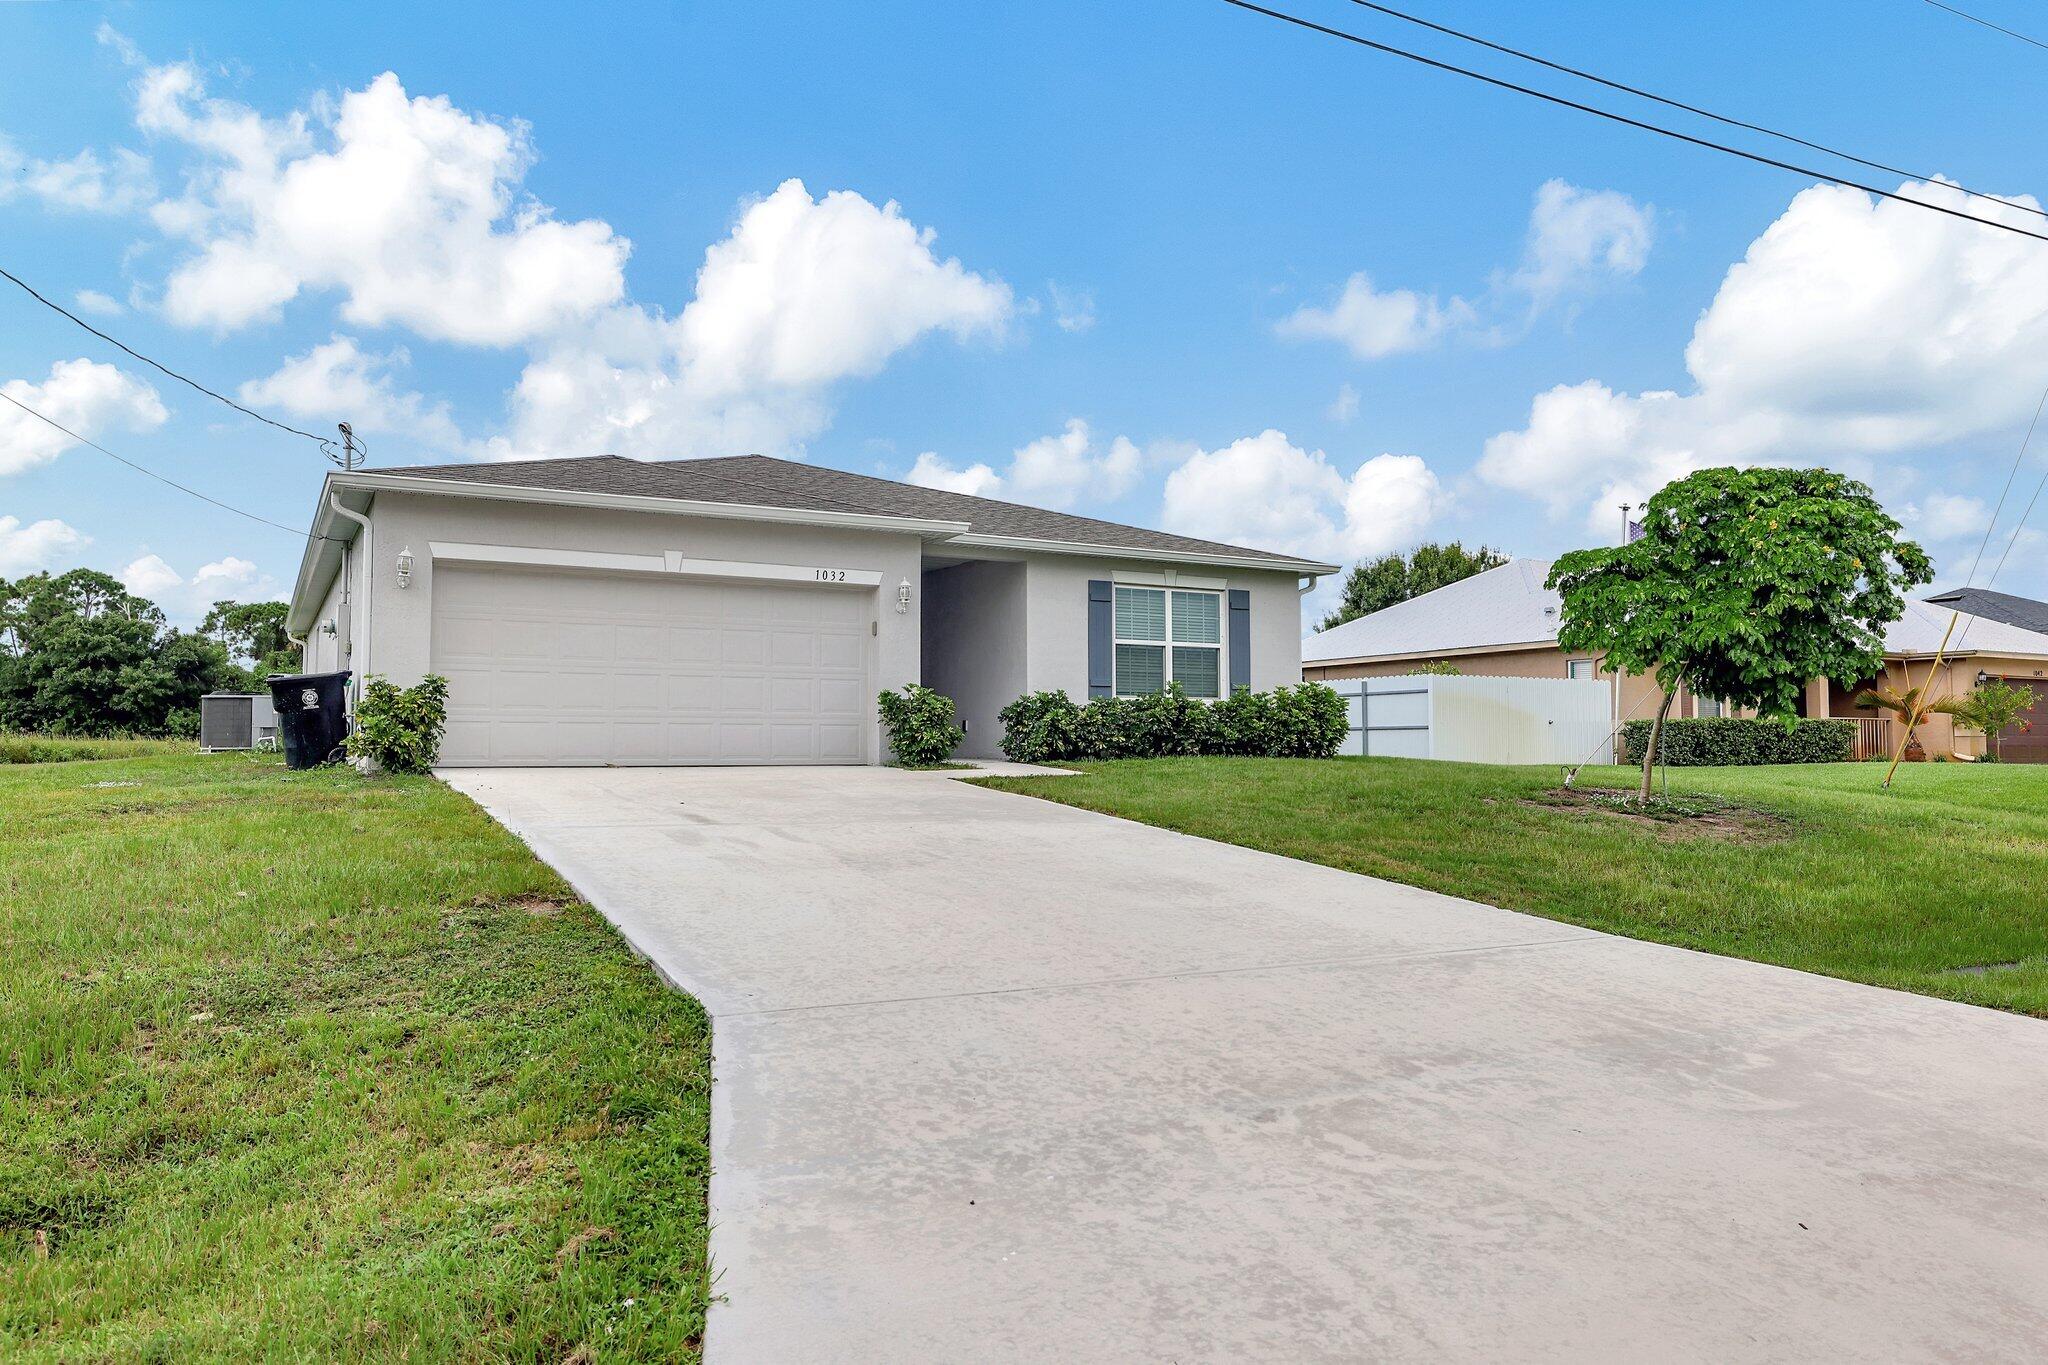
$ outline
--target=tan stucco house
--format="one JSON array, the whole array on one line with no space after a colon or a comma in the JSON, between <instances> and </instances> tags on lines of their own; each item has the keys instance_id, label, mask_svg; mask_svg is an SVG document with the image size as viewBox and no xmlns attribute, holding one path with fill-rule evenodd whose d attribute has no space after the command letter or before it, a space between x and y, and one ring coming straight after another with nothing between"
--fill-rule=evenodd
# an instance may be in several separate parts
<instances>
[{"instance_id":1,"label":"tan stucco house","mask_svg":"<svg viewBox=\"0 0 2048 1365\"><path fill-rule=\"evenodd\" d=\"M1023 692L1061 688L1077 699L1158 691L1172 680L1197 697L1300 681L1300 591L1335 565L766 457L650 462L599 457L336 472L325 480L287 617L310 671L347 670L409 686L431 671L451 680L443 763L451 766L877 763L887 758L876 718L876 692L920 681L954 698L967 733L963 755L997 755L1000 709Z\"/></svg>"},{"instance_id":2,"label":"tan stucco house","mask_svg":"<svg viewBox=\"0 0 2048 1365\"><path fill-rule=\"evenodd\" d=\"M1568 654L1556 644L1561 599L1544 586L1551 564L1543 559L1521 558L1310 637L1303 644L1303 676L1323 680L1408 673L1428 663L1446 662L1471 675L1601 679L1612 683L1615 723L1653 716L1664 695L1652 679L1630 673L1617 678L1598 657ZM1968 606L1983 614L1961 614L1932 689L1935 696L1966 692L1984 675L2034 687L2039 696L2030 733L2009 732L2000 741L2007 760L2048 762L2048 634L1992 617L2048 606L1994 593L2015 606L2003 608L1984 599L1909 602L1904 616L1886 631L1886 686L1924 685L1953 613ZM1858 719L1858 755L1886 750L1893 740L1889 720L1853 705L1853 694L1873 680L1810 680L1801 705L1802 716ZM1937 715L1919 729L1928 752L1983 753L1986 737L1954 728L1947 716ZM1719 702L1680 689L1671 714L1682 718L1724 714Z\"/></svg>"}]
</instances>

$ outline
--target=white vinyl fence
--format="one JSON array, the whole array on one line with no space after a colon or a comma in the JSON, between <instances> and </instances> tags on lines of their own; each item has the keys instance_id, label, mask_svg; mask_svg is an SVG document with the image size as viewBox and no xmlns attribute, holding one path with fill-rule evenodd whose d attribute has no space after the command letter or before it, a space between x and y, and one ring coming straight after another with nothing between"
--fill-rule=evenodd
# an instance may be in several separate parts
<instances>
[{"instance_id":1,"label":"white vinyl fence","mask_svg":"<svg viewBox=\"0 0 2048 1365\"><path fill-rule=\"evenodd\" d=\"M1351 728L1341 752L1348 755L1419 758L1499 764L1604 763L1613 762L1613 692L1608 681L1418 674L1332 681L1329 685L1347 700Z\"/></svg>"}]
</instances>

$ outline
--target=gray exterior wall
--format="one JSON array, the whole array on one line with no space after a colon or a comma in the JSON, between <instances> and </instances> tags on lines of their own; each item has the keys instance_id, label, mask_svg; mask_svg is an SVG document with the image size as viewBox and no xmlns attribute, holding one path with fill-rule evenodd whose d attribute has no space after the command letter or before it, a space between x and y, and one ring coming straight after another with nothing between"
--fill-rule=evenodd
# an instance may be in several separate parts
<instances>
[{"instance_id":1,"label":"gray exterior wall","mask_svg":"<svg viewBox=\"0 0 2048 1365\"><path fill-rule=\"evenodd\" d=\"M1063 690L1078 702L1088 698L1087 619L1087 585L1090 580L1112 578L1117 571L1154 575L1171 566L1156 562L1100 560L1085 556L1054 554L1033 557L1026 564L1027 691ZM1260 691L1301 682L1298 577L1290 572L1255 571L1189 566L1182 571L1189 576L1221 581L1250 592L1251 688Z\"/></svg>"},{"instance_id":2,"label":"gray exterior wall","mask_svg":"<svg viewBox=\"0 0 2048 1365\"><path fill-rule=\"evenodd\" d=\"M922 541L910 534L496 501L488 499L381 492L372 504L375 550L367 558L352 547L351 559L370 579L369 591L357 596L358 629L364 597L371 603L373 639L368 654L359 640L348 667L375 672L404 687L417 682L429 669L434 571L431 541L512 546L535 549L650 554L678 551L691 558L878 571L882 577L868 662L871 691L898 687L919 679ZM402 591L395 583L396 556L409 547L415 560L411 585ZM896 612L897 587L906 578L914 588L907 613ZM870 696L870 759L883 758Z\"/></svg>"},{"instance_id":3,"label":"gray exterior wall","mask_svg":"<svg viewBox=\"0 0 2048 1365\"><path fill-rule=\"evenodd\" d=\"M435 541L655 555L672 550L699 559L844 568L880 573L869 661L870 692L921 680L953 697L970 730L962 755L996 757L1001 735L995 712L1025 691L1062 689L1079 702L1088 698L1087 584L1119 572L1155 576L1175 566L1158 562L1063 554L1032 554L923 572L924 542L915 534L388 492L378 493L370 509L376 545L364 556L358 539L349 556L353 588L344 606L338 575L327 587L307 646L308 670L352 669L357 687L372 672L403 686L417 682L430 667ZM1292 571L1240 570L1191 565L1179 572L1250 592L1251 687L1264 690L1301 681L1299 581ZM413 555L412 585L401 591L395 581L396 556L407 548ZM886 758L877 722L871 716L870 760ZM896 612L897 586L907 579L913 588L907 612ZM318 621L336 620L338 636L321 636ZM925 612L934 612L932 637L923 634Z\"/></svg>"},{"instance_id":4,"label":"gray exterior wall","mask_svg":"<svg viewBox=\"0 0 2048 1365\"><path fill-rule=\"evenodd\" d=\"M957 752L966 757L1001 757L998 711L1026 691L1026 566L1023 562L977 561L924 573L923 684L950 697L968 734Z\"/></svg>"},{"instance_id":5,"label":"gray exterior wall","mask_svg":"<svg viewBox=\"0 0 2048 1365\"><path fill-rule=\"evenodd\" d=\"M354 637L353 602L345 591L343 574L337 573L323 600L311 629L307 635L303 667L305 672L327 672L350 668L351 641ZM330 637L320 627L330 620L336 625L336 634ZM349 578L355 578L357 556L351 554Z\"/></svg>"}]
</instances>

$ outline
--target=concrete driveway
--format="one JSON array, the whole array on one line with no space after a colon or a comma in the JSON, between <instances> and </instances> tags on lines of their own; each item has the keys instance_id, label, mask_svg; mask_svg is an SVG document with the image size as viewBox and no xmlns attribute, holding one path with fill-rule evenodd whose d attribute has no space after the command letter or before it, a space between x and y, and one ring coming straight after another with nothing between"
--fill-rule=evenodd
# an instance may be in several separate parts
<instances>
[{"instance_id":1,"label":"concrete driveway","mask_svg":"<svg viewBox=\"0 0 2048 1365\"><path fill-rule=\"evenodd\" d=\"M874 769L471 771L448 774L555 866L715 1018L713 1257L720 1274L707 1354L720 1362L2039 1359L2048 1340L2048 1023L1647 944L924 775Z\"/></svg>"}]
</instances>

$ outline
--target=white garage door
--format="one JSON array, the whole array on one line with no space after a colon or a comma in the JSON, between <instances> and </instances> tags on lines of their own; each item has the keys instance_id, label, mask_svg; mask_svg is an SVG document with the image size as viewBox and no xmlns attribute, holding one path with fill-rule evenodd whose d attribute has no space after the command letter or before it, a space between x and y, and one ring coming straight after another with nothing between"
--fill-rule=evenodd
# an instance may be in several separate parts
<instances>
[{"instance_id":1,"label":"white garage door","mask_svg":"<svg viewBox=\"0 0 2048 1365\"><path fill-rule=\"evenodd\" d=\"M864 661L874 600L871 592L669 577L603 575L554 570L437 566L433 577L432 668L450 681L449 720L442 761L453 766L641 764L825 764L865 762L869 710Z\"/></svg>"}]
</instances>

